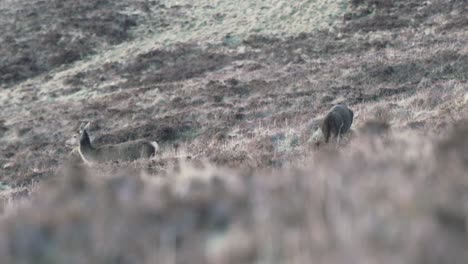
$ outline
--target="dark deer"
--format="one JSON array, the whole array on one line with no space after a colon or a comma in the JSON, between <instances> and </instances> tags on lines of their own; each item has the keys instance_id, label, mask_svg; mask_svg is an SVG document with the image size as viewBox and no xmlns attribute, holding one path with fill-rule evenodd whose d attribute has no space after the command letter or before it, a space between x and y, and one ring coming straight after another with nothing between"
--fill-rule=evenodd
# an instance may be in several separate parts
<instances>
[{"instance_id":1,"label":"dark deer","mask_svg":"<svg viewBox=\"0 0 468 264\"><path fill-rule=\"evenodd\" d=\"M354 115L353 111L349 109L346 105L339 104L334 106L329 112L324 119L321 126L322 133L326 142L327 144L332 136L336 137L338 142L342 134L346 133L349 131L352 124Z\"/></svg>"}]
</instances>

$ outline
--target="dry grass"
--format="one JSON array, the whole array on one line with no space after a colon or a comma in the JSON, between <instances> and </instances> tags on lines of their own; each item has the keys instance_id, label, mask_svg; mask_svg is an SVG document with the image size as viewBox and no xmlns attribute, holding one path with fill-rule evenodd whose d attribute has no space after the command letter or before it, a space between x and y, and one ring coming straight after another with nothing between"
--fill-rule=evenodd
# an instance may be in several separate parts
<instances>
[{"instance_id":1,"label":"dry grass","mask_svg":"<svg viewBox=\"0 0 468 264\"><path fill-rule=\"evenodd\" d=\"M468 69L467 5L462 1L305 1L264 3L221 1L104 1L1 1L0 5L1 51L5 55L0 61L0 199L3 211L0 221L0 259L5 263L350 263L466 263L467 184L465 175L467 158L466 136ZM64 143L83 120L92 122L93 141L97 145L142 138L158 141L162 150L154 160L129 163L110 163L82 169ZM317 146L319 123L332 104L345 103L356 113L352 132L339 145Z\"/></svg>"},{"instance_id":2,"label":"dry grass","mask_svg":"<svg viewBox=\"0 0 468 264\"><path fill-rule=\"evenodd\" d=\"M106 164L91 170L75 166L58 173L55 178L43 182L34 188L30 203L8 207L0 223L2 248L0 256L7 263L115 263L253 263L263 262L294 263L345 263L350 260L373 263L429 263L465 263L467 239L465 222L468 216L463 198L464 188L468 183L465 175L466 149L451 146L454 135L436 145L412 133L404 137L359 137L340 151L324 150L287 169L240 173L224 169L218 169L202 162L180 164L163 176L150 174L141 168L144 164L127 164L125 171ZM439 155L442 151L453 153L448 162ZM456 136L464 131L464 126L453 131Z\"/></svg>"}]
</instances>

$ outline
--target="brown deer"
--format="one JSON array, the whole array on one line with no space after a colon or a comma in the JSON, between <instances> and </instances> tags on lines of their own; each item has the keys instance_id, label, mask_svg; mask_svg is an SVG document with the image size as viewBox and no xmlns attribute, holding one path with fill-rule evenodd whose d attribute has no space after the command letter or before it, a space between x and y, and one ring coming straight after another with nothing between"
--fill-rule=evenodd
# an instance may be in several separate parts
<instances>
[{"instance_id":1,"label":"brown deer","mask_svg":"<svg viewBox=\"0 0 468 264\"><path fill-rule=\"evenodd\" d=\"M82 160L87 164L94 163L112 161L132 161L143 158L149 158L153 157L159 148L158 142L145 140L145 139L129 141L117 144L113 144L98 146L93 146L88 133L89 123L85 125L82 124L77 134L76 134L66 141L66 145L79 145L73 152L78 152Z\"/></svg>"}]
</instances>

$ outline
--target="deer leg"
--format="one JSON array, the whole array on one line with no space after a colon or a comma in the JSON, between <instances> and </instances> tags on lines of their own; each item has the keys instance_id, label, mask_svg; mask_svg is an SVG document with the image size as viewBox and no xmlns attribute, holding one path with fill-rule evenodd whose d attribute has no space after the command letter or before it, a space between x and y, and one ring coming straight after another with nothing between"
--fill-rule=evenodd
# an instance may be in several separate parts
<instances>
[{"instance_id":1,"label":"deer leg","mask_svg":"<svg viewBox=\"0 0 468 264\"><path fill-rule=\"evenodd\" d=\"M341 130L344 124L345 123L341 124L341 125L338 132L337 139L337 144L339 145L340 140L341 136Z\"/></svg>"}]
</instances>

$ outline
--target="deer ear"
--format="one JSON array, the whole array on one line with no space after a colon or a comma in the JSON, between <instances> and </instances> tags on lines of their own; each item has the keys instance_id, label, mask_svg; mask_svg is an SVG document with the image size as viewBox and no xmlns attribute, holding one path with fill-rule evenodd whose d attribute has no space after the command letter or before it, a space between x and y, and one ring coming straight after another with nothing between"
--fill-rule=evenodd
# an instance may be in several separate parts
<instances>
[{"instance_id":1,"label":"deer ear","mask_svg":"<svg viewBox=\"0 0 468 264\"><path fill-rule=\"evenodd\" d=\"M83 130L80 136L80 142L82 143L84 141L89 141L89 136L86 130Z\"/></svg>"},{"instance_id":2,"label":"deer ear","mask_svg":"<svg viewBox=\"0 0 468 264\"><path fill-rule=\"evenodd\" d=\"M90 122L88 122L84 127L83 129L88 129L90 125Z\"/></svg>"},{"instance_id":3,"label":"deer ear","mask_svg":"<svg viewBox=\"0 0 468 264\"><path fill-rule=\"evenodd\" d=\"M82 122L80 125L79 129L79 133L80 133L86 129L88 129L90 125L90 122L84 123L86 122Z\"/></svg>"}]
</instances>

